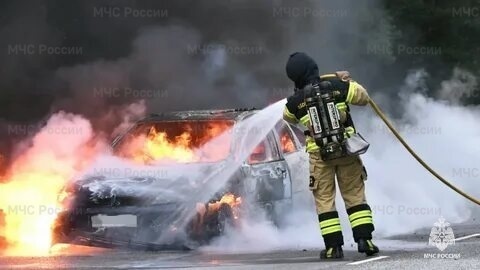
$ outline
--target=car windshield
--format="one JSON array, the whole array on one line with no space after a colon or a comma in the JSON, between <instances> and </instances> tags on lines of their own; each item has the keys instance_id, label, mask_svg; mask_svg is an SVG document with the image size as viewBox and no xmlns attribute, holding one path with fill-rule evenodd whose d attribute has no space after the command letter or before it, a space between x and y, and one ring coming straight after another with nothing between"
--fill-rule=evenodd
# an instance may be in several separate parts
<instances>
[{"instance_id":1,"label":"car windshield","mask_svg":"<svg viewBox=\"0 0 480 270\"><path fill-rule=\"evenodd\" d=\"M115 152L120 156L128 158L138 162L149 164L168 163L217 162L226 158L230 152L231 138L231 128L235 122L228 120L189 120L187 121L166 121L141 124L126 134L120 142L115 148Z\"/></svg>"}]
</instances>

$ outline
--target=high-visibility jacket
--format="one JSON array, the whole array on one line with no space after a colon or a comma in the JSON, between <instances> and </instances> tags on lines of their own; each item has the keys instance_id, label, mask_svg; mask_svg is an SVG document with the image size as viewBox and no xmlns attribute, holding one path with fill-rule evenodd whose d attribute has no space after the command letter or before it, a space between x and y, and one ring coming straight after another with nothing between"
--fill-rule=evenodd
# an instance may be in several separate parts
<instances>
[{"instance_id":1,"label":"high-visibility jacket","mask_svg":"<svg viewBox=\"0 0 480 270\"><path fill-rule=\"evenodd\" d=\"M346 136L350 135L356 132L354 126L353 121L350 115L348 105L350 104L363 106L368 103L369 97L365 88L358 83L351 79L350 74L346 71L337 71L337 72L320 76L320 81L329 81L332 85L334 89L346 94L347 92L345 101L336 103L336 106L339 111L341 121L345 127ZM287 98L287 102L284 109L283 118L288 122L295 124L300 123L306 128L310 130L311 126L304 98L304 93L303 89L297 89L293 95ZM318 152L319 148L312 137L307 135L306 138L306 149L308 153Z\"/></svg>"}]
</instances>

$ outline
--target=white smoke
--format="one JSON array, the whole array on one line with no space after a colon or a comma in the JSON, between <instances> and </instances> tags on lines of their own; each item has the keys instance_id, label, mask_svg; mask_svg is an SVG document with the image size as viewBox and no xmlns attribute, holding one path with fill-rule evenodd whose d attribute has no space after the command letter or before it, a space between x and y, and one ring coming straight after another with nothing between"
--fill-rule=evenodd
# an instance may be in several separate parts
<instances>
[{"instance_id":1,"label":"white smoke","mask_svg":"<svg viewBox=\"0 0 480 270\"><path fill-rule=\"evenodd\" d=\"M146 115L146 109L145 100L141 100L139 101L131 104L127 106L126 106L120 110L120 115L122 116L122 120L121 124L116 127L112 133L112 137L120 135L124 133L137 121L142 118Z\"/></svg>"},{"instance_id":2,"label":"white smoke","mask_svg":"<svg viewBox=\"0 0 480 270\"><path fill-rule=\"evenodd\" d=\"M363 157L370 174L367 182L369 201L374 211L378 234L387 236L402 233L407 233L423 227L430 227L441 215L452 223L467 221L470 216L473 204L445 186L416 162L404 148L393 137L380 121L378 117L373 116L371 112L367 112L362 115L357 124L372 144L368 154ZM395 125L407 141L422 158L438 172L463 190L476 197L480 195L478 182L473 179L478 177L478 166L476 159L480 146L476 140L480 132L480 128L476 125L480 110L479 106L463 106L427 98L423 94L411 91L413 87L423 85L422 71L412 73L406 78L407 83L413 77L418 78L417 83L412 84L403 89L398 105L403 107L405 112L400 119L395 121ZM455 71L452 79L441 83L443 92L448 85L455 85L459 74Z\"/></svg>"},{"instance_id":3,"label":"white smoke","mask_svg":"<svg viewBox=\"0 0 480 270\"><path fill-rule=\"evenodd\" d=\"M273 250L290 249L298 249L317 248L321 246L322 241L318 225L318 221L314 203L311 193L308 189L308 157L306 153L302 151L301 152L287 156L286 159L291 166L291 174L294 179L292 185L292 194L293 206L292 210L285 215L281 226L277 227L266 215L255 216L254 218L250 217L241 220L241 224L236 228L229 228L226 235L216 240L210 245L201 249L208 252L237 253L264 252Z\"/></svg>"},{"instance_id":4,"label":"white smoke","mask_svg":"<svg viewBox=\"0 0 480 270\"><path fill-rule=\"evenodd\" d=\"M479 93L478 90L478 81L475 75L468 71L459 68L455 68L453 71L452 78L449 80L441 83L441 88L438 92L439 98L448 100L457 104L461 103L462 98L466 98L477 97Z\"/></svg>"}]
</instances>

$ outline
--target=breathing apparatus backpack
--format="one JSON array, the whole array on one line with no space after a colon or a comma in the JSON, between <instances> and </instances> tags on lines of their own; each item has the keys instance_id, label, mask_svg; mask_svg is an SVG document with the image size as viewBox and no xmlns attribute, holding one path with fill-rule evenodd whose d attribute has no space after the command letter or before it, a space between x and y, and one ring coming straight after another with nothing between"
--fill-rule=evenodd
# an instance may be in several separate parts
<instances>
[{"instance_id":1,"label":"breathing apparatus backpack","mask_svg":"<svg viewBox=\"0 0 480 270\"><path fill-rule=\"evenodd\" d=\"M339 91L334 91L330 82L326 81L312 84L305 87L305 100L307 112L309 116L311 125L310 130L310 136L314 139L316 144L320 147L320 153L323 160L330 160L346 156L345 141L344 134L345 128L340 119L340 114L335 104L337 102L341 99L341 95Z\"/></svg>"}]
</instances>

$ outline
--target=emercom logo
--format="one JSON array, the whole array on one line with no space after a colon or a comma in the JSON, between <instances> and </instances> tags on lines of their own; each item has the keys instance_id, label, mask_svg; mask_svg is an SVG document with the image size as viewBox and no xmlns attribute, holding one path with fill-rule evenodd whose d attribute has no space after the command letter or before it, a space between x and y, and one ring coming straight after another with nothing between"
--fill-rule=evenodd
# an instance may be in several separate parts
<instances>
[{"instance_id":1,"label":"emercom logo","mask_svg":"<svg viewBox=\"0 0 480 270\"><path fill-rule=\"evenodd\" d=\"M455 245L455 236L453 230L448 222L441 216L438 221L434 223L434 225L431 230L429 240L429 245L434 246L442 252L447 249L447 247L451 245ZM462 256L460 254L446 253L426 253L423 258L440 259L458 259Z\"/></svg>"},{"instance_id":2,"label":"emercom logo","mask_svg":"<svg viewBox=\"0 0 480 270\"><path fill-rule=\"evenodd\" d=\"M455 237L452 228L451 228L449 223L445 221L444 217L440 217L439 221L434 223L434 225L431 230L429 240L429 245L431 245L437 247L440 251L444 251L449 245L455 245Z\"/></svg>"}]
</instances>

